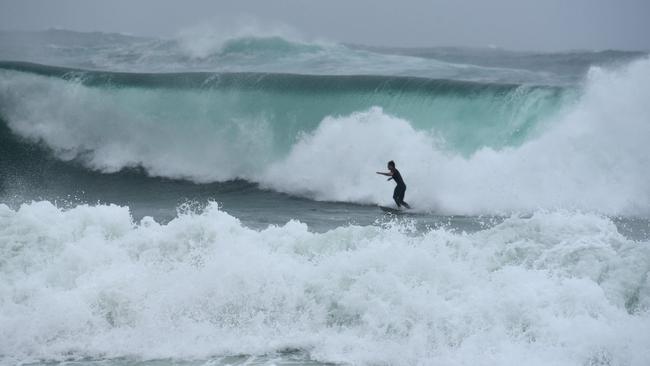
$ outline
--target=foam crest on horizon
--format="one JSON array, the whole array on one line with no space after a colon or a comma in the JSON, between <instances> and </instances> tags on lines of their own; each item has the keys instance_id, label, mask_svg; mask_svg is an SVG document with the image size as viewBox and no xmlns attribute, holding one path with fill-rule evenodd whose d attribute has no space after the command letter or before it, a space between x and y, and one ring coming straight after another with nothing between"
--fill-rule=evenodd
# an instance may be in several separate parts
<instances>
[{"instance_id":1,"label":"foam crest on horizon","mask_svg":"<svg viewBox=\"0 0 650 366\"><path fill-rule=\"evenodd\" d=\"M301 36L297 30L285 24L279 23L266 24L248 16L234 20L234 24L227 25L220 22L206 22L180 30L173 39L177 42L181 50L192 58L205 58L222 52L227 49L229 44L247 42L256 45L255 40L264 41L279 40L286 46L294 45L295 47L312 45L319 50L319 42L308 42ZM321 40L320 44L325 45Z\"/></svg>"},{"instance_id":2,"label":"foam crest on horizon","mask_svg":"<svg viewBox=\"0 0 650 366\"><path fill-rule=\"evenodd\" d=\"M471 234L461 234L439 229L415 235L399 223L382 227L342 227L320 234L310 232L307 226L296 221L258 231L250 229L212 204L202 213L186 213L163 225L148 217L134 224L127 207L81 205L65 211L47 202L33 202L14 210L0 204L1 279L0 284L0 347L4 363L43 360L130 357L145 359L174 357L197 359L226 354L266 354L289 348L306 350L313 359L329 362L406 365L427 363L501 365L585 364L607 359L616 364L643 365L650 361L648 349L650 245L624 239L610 220L596 215L565 212L539 212L528 218L513 217L494 227Z\"/></svg>"},{"instance_id":3,"label":"foam crest on horizon","mask_svg":"<svg viewBox=\"0 0 650 366\"><path fill-rule=\"evenodd\" d=\"M576 75L565 77L544 71L467 64L463 56L460 61L450 62L412 55L373 52L360 47L345 45L326 39L302 36L299 32L284 24L264 23L254 19L238 19L224 22L216 21L204 23L183 29L169 39L135 37L111 33L62 31L26 32L0 32L0 60L24 61L52 65L126 72L178 72L201 71L224 72L275 72L320 75L396 75L467 80L486 82L523 83L541 83L547 85L568 85L575 81Z\"/></svg>"}]
</instances>

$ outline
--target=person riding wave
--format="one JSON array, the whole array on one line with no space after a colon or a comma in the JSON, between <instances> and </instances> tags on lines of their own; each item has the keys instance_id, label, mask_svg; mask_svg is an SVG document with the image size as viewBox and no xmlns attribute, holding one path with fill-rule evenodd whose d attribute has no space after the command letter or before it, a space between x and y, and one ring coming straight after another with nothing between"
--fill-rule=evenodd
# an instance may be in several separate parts
<instances>
[{"instance_id":1,"label":"person riding wave","mask_svg":"<svg viewBox=\"0 0 650 366\"><path fill-rule=\"evenodd\" d=\"M389 176L388 180L393 179L397 185L394 190L393 198L396 203L398 208L405 207L410 210L410 206L404 201L406 186L400 172L396 169L394 161L390 160L387 165L389 172L375 172L381 175Z\"/></svg>"}]
</instances>

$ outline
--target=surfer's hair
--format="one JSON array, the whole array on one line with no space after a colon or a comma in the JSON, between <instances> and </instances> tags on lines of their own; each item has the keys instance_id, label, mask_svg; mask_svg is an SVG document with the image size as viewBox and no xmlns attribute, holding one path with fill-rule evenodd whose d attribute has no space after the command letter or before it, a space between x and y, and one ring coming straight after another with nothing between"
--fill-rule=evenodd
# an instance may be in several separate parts
<instances>
[{"instance_id":1,"label":"surfer's hair","mask_svg":"<svg viewBox=\"0 0 650 366\"><path fill-rule=\"evenodd\" d=\"M395 164L393 160L392 160L388 162L388 165L391 166L395 167Z\"/></svg>"}]
</instances>

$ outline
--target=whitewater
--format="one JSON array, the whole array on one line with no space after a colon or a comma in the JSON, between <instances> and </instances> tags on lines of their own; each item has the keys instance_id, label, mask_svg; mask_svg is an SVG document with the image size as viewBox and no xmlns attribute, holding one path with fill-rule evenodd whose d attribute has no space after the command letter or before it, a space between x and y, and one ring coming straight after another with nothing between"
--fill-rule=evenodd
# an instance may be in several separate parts
<instances>
[{"instance_id":1,"label":"whitewater","mask_svg":"<svg viewBox=\"0 0 650 366\"><path fill-rule=\"evenodd\" d=\"M153 39L113 34L53 30L41 32L0 32L0 365L298 365L646 365L650 363L650 175L650 59L646 53L621 51L546 53L482 49L399 49L310 41L280 33L268 35L248 34L198 39L189 33L174 39ZM374 173L394 159L407 184L406 200L415 208L406 215L384 214L376 205L391 205L393 184Z\"/></svg>"}]
</instances>

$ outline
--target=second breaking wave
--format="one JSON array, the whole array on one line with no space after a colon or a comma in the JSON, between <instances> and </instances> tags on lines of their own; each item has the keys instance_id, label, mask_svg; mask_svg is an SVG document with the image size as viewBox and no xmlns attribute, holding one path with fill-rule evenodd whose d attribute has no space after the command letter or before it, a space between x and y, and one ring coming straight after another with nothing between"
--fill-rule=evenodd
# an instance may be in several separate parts
<instances>
[{"instance_id":1,"label":"second breaking wave","mask_svg":"<svg viewBox=\"0 0 650 366\"><path fill-rule=\"evenodd\" d=\"M0 365L55 360L117 360L121 362L167 359L207 360L222 355L265 355L299 349L318 361L355 364L542 365L610 364L645 365L650 359L648 350L650 253L647 242L634 242L623 237L609 219L597 215L562 212L535 214L528 218L512 217L500 224L472 234L456 233L443 228L413 235L407 226L346 226L319 234L297 221L259 231L249 229L212 204L204 212L183 214L165 225L148 217L134 223L127 207L82 205L64 211L47 202L34 202L13 210L0 203L0 241L12 244L0 247L3 280L0 292Z\"/></svg>"}]
</instances>

